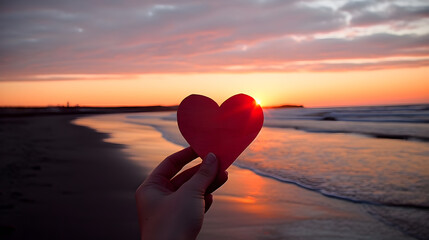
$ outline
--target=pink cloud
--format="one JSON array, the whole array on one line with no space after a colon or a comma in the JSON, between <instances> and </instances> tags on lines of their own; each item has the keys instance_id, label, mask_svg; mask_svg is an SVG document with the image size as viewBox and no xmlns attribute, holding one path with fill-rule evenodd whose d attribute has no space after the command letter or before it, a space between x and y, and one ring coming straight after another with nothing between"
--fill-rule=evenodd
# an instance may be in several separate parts
<instances>
[{"instance_id":1,"label":"pink cloud","mask_svg":"<svg viewBox=\"0 0 429 240\"><path fill-rule=\"evenodd\" d=\"M35 1L16 0L1 4L0 13L0 39L0 64L1 80L20 79L24 76L41 74L134 74L172 72L300 71L336 71L377 69L399 67L418 67L428 65L425 56L429 57L429 32L419 27L418 23L429 20L428 5L418 1L391 1L381 4L370 1L345 2L336 6L324 5L324 1L244 1L240 0L203 2L187 0L165 2L159 5L156 1L124 1L101 5L94 1L55 1L51 0ZM320 39L317 35L344 31L356 26L365 26L376 29L379 25L388 28L389 32L376 31L347 38L339 36ZM327 64L322 62L303 65L300 61L324 61L333 59L381 59L364 63ZM388 61L383 59L393 57L408 57L408 61ZM297 36L304 41L295 40ZM407 33L402 32L406 27Z\"/></svg>"}]
</instances>

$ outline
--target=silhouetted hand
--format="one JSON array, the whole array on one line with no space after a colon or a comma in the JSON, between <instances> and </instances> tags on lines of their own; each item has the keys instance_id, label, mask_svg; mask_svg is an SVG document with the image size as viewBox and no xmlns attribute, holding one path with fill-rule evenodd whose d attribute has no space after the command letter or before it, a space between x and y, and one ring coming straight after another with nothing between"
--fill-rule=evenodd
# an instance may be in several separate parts
<instances>
[{"instance_id":1,"label":"silhouetted hand","mask_svg":"<svg viewBox=\"0 0 429 240\"><path fill-rule=\"evenodd\" d=\"M227 172L218 173L218 161L215 155L211 153L206 156L202 163L183 172L179 175L175 176L187 163L199 156L189 147L167 157L164 161L159 164L137 190L136 195L137 207L142 239L195 239L200 231L202 226L205 212L210 208L213 199L211 193L226 182L228 177Z\"/></svg>"}]
</instances>

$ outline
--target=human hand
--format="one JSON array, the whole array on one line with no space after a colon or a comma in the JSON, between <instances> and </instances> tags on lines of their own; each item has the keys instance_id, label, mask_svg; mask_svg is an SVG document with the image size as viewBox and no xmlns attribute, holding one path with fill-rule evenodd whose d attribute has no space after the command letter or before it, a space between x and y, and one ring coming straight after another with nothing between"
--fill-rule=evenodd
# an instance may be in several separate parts
<instances>
[{"instance_id":1,"label":"human hand","mask_svg":"<svg viewBox=\"0 0 429 240\"><path fill-rule=\"evenodd\" d=\"M203 224L204 214L210 207L212 203L212 192L225 183L228 178L227 171L218 173L218 161L215 155L211 153L206 156L202 163L185 171L175 176L187 163L198 157L196 153L189 147L171 155L158 165L149 176L136 191L136 198L141 234L141 239L195 239L200 231Z\"/></svg>"}]
</instances>

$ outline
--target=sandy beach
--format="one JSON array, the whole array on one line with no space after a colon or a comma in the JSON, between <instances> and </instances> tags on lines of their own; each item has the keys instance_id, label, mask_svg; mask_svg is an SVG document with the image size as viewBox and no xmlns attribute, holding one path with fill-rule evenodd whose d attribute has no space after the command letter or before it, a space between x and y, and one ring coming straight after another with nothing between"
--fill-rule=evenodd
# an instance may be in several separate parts
<instances>
[{"instance_id":1,"label":"sandy beach","mask_svg":"<svg viewBox=\"0 0 429 240\"><path fill-rule=\"evenodd\" d=\"M138 239L138 228L134 200L134 191L150 170L160 162L165 156L182 148L163 139L160 133L148 126L133 127L131 131L110 131L118 126L104 120L102 124L93 119L103 116L76 119L72 116L17 118L1 119L0 131L1 175L1 216L0 223L2 239ZM326 197L318 193L258 175L248 170L232 166L229 169L229 181L215 193L213 206L207 214L199 239L211 240L218 239L412 239L398 230L381 222L364 211L364 205ZM73 120L79 124L97 124L97 130L111 134L96 133L93 129L71 124ZM130 127L125 122L121 129Z\"/></svg>"},{"instance_id":2,"label":"sandy beach","mask_svg":"<svg viewBox=\"0 0 429 240\"><path fill-rule=\"evenodd\" d=\"M123 161L127 157L120 151L123 147L117 144L106 143L101 140L108 136L87 128L70 124L74 116L51 116L47 117L9 118L0 120L1 191L0 222L0 239L138 239L139 234L134 199L134 192L146 174L145 170L129 161Z\"/></svg>"}]
</instances>

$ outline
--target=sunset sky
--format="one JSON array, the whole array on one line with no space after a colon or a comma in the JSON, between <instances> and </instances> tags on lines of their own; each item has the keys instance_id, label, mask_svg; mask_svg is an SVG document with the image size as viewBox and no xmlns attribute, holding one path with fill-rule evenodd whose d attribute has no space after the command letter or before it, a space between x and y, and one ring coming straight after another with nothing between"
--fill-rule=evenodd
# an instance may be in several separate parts
<instances>
[{"instance_id":1,"label":"sunset sky","mask_svg":"<svg viewBox=\"0 0 429 240\"><path fill-rule=\"evenodd\" d=\"M297 0L228 0L206 1L179 0L171 1L113 1L76 0L72 1L46 0L15 0L0 2L0 106L41 106L61 104L103 106L136 105L175 105L191 93L204 94L220 102L237 93L247 93L260 100L262 105L303 104L310 107L329 106L429 103L429 0L372 1L368 0L351 1Z\"/></svg>"}]
</instances>

